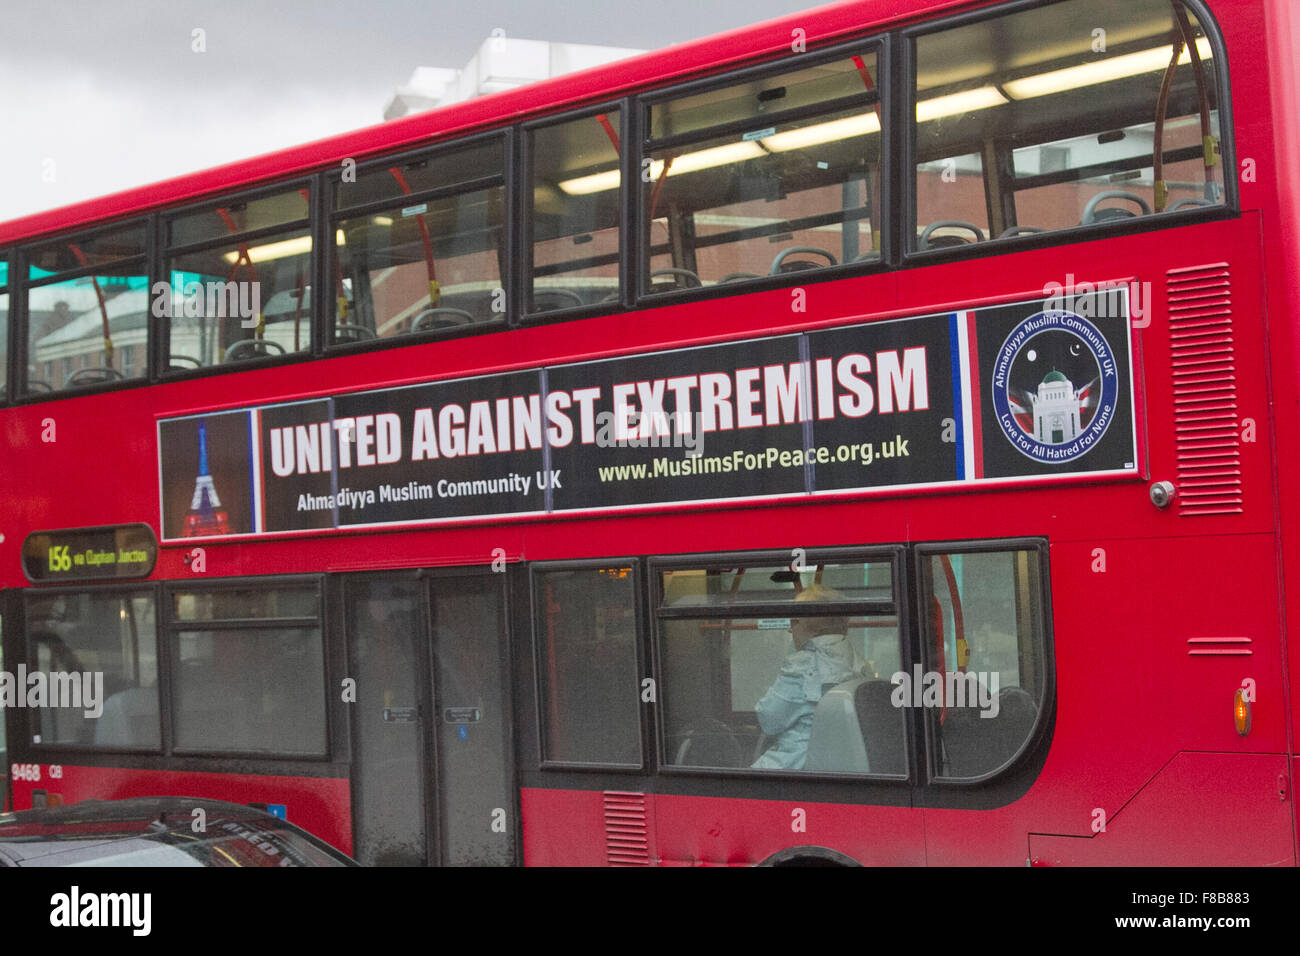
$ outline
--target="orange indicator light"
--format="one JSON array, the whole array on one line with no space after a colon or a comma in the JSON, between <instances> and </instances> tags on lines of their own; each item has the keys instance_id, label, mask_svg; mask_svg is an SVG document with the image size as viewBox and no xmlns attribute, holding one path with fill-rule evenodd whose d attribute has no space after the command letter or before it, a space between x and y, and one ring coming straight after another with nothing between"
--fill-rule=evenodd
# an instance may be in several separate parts
<instances>
[{"instance_id":1,"label":"orange indicator light","mask_svg":"<svg viewBox=\"0 0 1300 956\"><path fill-rule=\"evenodd\" d=\"M1240 688L1235 691L1233 710L1235 727L1238 733L1244 737L1251 731L1251 712L1250 701L1246 699L1244 688Z\"/></svg>"}]
</instances>

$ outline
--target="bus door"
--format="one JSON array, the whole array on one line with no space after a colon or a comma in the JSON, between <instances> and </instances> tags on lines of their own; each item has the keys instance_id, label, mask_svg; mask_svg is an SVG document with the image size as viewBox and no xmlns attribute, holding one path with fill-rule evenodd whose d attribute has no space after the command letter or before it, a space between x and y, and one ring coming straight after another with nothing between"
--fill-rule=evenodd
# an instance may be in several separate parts
<instances>
[{"instance_id":1,"label":"bus door","mask_svg":"<svg viewBox=\"0 0 1300 956\"><path fill-rule=\"evenodd\" d=\"M430 572L356 576L345 587L351 668L356 680L356 702L352 705L354 856L367 865L504 865L514 862L517 802L512 787L505 656L505 575L466 569L442 569Z\"/></svg>"}]
</instances>

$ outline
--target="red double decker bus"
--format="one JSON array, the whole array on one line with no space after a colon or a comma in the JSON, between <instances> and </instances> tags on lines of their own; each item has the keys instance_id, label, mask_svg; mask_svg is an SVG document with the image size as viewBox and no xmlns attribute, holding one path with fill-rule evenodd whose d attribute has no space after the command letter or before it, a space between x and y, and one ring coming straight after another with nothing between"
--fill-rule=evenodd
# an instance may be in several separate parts
<instances>
[{"instance_id":1,"label":"red double decker bus","mask_svg":"<svg viewBox=\"0 0 1300 956\"><path fill-rule=\"evenodd\" d=\"M1295 144L1300 23L1288 0L858 0L0 226L0 311L4 324L3 713L13 807L165 793L265 805L367 863L684 864L1274 864L1297 859L1288 574L1300 563L1292 469L1297 465L1296 184L1285 172Z\"/></svg>"}]
</instances>

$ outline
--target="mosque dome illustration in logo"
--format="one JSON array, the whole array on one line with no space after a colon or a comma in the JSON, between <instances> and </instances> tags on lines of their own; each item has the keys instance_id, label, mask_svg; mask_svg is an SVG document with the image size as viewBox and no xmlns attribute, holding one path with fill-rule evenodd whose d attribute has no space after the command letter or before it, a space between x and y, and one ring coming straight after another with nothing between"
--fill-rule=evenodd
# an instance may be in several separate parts
<instances>
[{"instance_id":1,"label":"mosque dome illustration in logo","mask_svg":"<svg viewBox=\"0 0 1300 956\"><path fill-rule=\"evenodd\" d=\"M1009 335L996 356L992 386L993 407L1002 433L1023 455L1045 464L1064 464L1082 457L1100 441L1114 416L1118 387L1114 355L1102 333L1088 319L1071 312L1040 312L1023 321Z\"/></svg>"}]
</instances>

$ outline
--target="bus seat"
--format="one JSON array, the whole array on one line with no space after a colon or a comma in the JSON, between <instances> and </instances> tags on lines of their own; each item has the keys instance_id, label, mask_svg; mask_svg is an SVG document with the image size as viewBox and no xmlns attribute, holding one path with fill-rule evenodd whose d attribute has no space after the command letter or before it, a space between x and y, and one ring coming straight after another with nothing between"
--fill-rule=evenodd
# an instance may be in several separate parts
<instances>
[{"instance_id":1,"label":"bus seat","mask_svg":"<svg viewBox=\"0 0 1300 956\"><path fill-rule=\"evenodd\" d=\"M933 235L938 229L959 229L970 233L976 243L984 240L983 231L977 226L969 222L953 220L940 220L928 224L922 231L917 243L918 252L934 249L953 247L971 244L971 241L960 235L947 234L941 235Z\"/></svg>"},{"instance_id":2,"label":"bus seat","mask_svg":"<svg viewBox=\"0 0 1300 956\"><path fill-rule=\"evenodd\" d=\"M1045 231L1042 227L1026 226L1017 225L1009 227L999 234L998 238L1007 238L1031 234L1038 234Z\"/></svg>"},{"instance_id":3,"label":"bus seat","mask_svg":"<svg viewBox=\"0 0 1300 956\"><path fill-rule=\"evenodd\" d=\"M1186 208L1209 207L1220 205L1217 201L1204 198L1192 197L1178 199L1167 207L1166 211L1171 212Z\"/></svg>"},{"instance_id":4,"label":"bus seat","mask_svg":"<svg viewBox=\"0 0 1300 956\"><path fill-rule=\"evenodd\" d=\"M1093 196L1085 205L1080 224L1084 225L1117 219L1136 218L1138 214L1129 209L1116 207L1102 209L1098 208L1103 202L1114 199L1127 201L1137 205L1143 215L1150 215L1152 211L1150 205L1141 197L1134 193L1122 190L1105 190Z\"/></svg>"},{"instance_id":5,"label":"bus seat","mask_svg":"<svg viewBox=\"0 0 1300 956\"><path fill-rule=\"evenodd\" d=\"M996 744L1000 764L1010 760L1025 742L1033 728L1038 716L1038 707L1032 695L1021 687L1008 687L1000 691L999 716L987 721L996 725Z\"/></svg>"},{"instance_id":6,"label":"bus seat","mask_svg":"<svg viewBox=\"0 0 1300 956\"><path fill-rule=\"evenodd\" d=\"M666 268L652 271L649 276L650 282L649 293L656 293L670 292L685 289L702 287L703 283L698 274L691 270L680 268ZM671 281L663 282L653 282L657 278L666 278Z\"/></svg>"},{"instance_id":7,"label":"bus seat","mask_svg":"<svg viewBox=\"0 0 1300 956\"><path fill-rule=\"evenodd\" d=\"M71 387L122 380L126 377L119 370L106 366L83 368L72 373L65 381L65 387Z\"/></svg>"},{"instance_id":8,"label":"bus seat","mask_svg":"<svg viewBox=\"0 0 1300 956\"><path fill-rule=\"evenodd\" d=\"M281 355L285 353L285 348L276 341L265 339L242 339L231 344L225 351L223 358L223 362L236 362L273 355Z\"/></svg>"},{"instance_id":9,"label":"bus seat","mask_svg":"<svg viewBox=\"0 0 1300 956\"><path fill-rule=\"evenodd\" d=\"M1008 687L1000 691L997 717L982 717L979 709L974 707L949 708L941 734L945 756L944 774L948 776L973 777L992 772L1005 764L1024 743L1036 720L1038 708L1031 695L1020 687Z\"/></svg>"},{"instance_id":10,"label":"bus seat","mask_svg":"<svg viewBox=\"0 0 1300 956\"><path fill-rule=\"evenodd\" d=\"M472 324L474 320L473 315L465 310L447 307L437 307L424 310L417 316L412 324L412 331L426 331L444 328L457 327Z\"/></svg>"},{"instance_id":11,"label":"bus seat","mask_svg":"<svg viewBox=\"0 0 1300 956\"><path fill-rule=\"evenodd\" d=\"M794 246L781 250L774 259L770 268L769 275L777 275L837 265L837 261L834 255L827 251L816 247ZM805 258L787 259L793 255L803 256L812 255L826 259L826 263L819 263Z\"/></svg>"},{"instance_id":12,"label":"bus seat","mask_svg":"<svg viewBox=\"0 0 1300 956\"><path fill-rule=\"evenodd\" d=\"M343 322L337 322L333 327L334 340L336 344L351 343L376 339L375 330L358 324Z\"/></svg>"},{"instance_id":13,"label":"bus seat","mask_svg":"<svg viewBox=\"0 0 1300 956\"><path fill-rule=\"evenodd\" d=\"M834 686L824 693L814 712L805 767L808 771L866 773L871 771L867 749L855 704L856 693L860 685L866 682L864 678L856 678Z\"/></svg>"},{"instance_id":14,"label":"bus seat","mask_svg":"<svg viewBox=\"0 0 1300 956\"><path fill-rule=\"evenodd\" d=\"M701 767L739 767L743 765L740 747L730 726L717 718L705 717L686 730L676 751L674 765Z\"/></svg>"},{"instance_id":15,"label":"bus seat","mask_svg":"<svg viewBox=\"0 0 1300 956\"><path fill-rule=\"evenodd\" d=\"M904 710L893 703L894 686L890 681L876 678L866 680L858 686L855 696L855 707L861 725L871 773L902 775L907 774L907 761L905 750Z\"/></svg>"},{"instance_id":16,"label":"bus seat","mask_svg":"<svg viewBox=\"0 0 1300 956\"><path fill-rule=\"evenodd\" d=\"M535 288L533 292L533 312L542 312L581 307L586 304L581 295L574 291L562 288ZM540 300L545 298L562 301L549 305L543 305Z\"/></svg>"}]
</instances>

